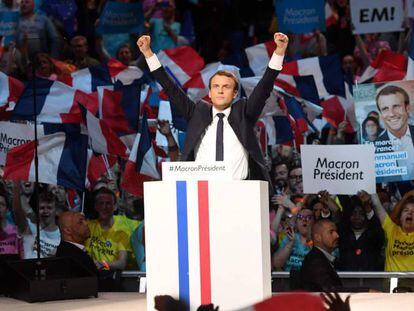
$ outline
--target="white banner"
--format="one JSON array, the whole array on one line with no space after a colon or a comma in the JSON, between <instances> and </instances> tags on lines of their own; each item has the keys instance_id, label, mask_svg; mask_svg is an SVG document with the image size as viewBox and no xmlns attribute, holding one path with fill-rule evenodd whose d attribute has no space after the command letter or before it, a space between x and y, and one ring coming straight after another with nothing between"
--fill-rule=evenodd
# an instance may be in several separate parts
<instances>
[{"instance_id":1,"label":"white banner","mask_svg":"<svg viewBox=\"0 0 414 311\"><path fill-rule=\"evenodd\" d=\"M34 138L34 126L29 124L23 124L8 122L0 122L0 166L5 164L7 152L12 148L23 144L32 141ZM39 125L39 130L41 127Z\"/></svg>"},{"instance_id":2,"label":"white banner","mask_svg":"<svg viewBox=\"0 0 414 311\"><path fill-rule=\"evenodd\" d=\"M319 191L326 190L331 194L344 194L353 195L362 190L372 193L376 192L374 155L375 149L373 145L301 145L301 155L304 193L318 193Z\"/></svg>"},{"instance_id":3,"label":"white banner","mask_svg":"<svg viewBox=\"0 0 414 311\"><path fill-rule=\"evenodd\" d=\"M404 13L403 4L403 0L350 0L352 24L354 28L353 31L354 34L374 33L401 31L403 30Z\"/></svg>"}]
</instances>

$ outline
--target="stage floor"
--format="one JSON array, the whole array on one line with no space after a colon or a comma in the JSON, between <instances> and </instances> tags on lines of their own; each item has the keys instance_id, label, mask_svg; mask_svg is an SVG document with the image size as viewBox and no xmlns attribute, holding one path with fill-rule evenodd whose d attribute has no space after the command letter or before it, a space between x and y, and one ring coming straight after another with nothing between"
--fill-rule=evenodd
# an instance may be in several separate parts
<instances>
[{"instance_id":1,"label":"stage floor","mask_svg":"<svg viewBox=\"0 0 414 311\"><path fill-rule=\"evenodd\" d=\"M121 311L146 310L146 302L145 295L137 293L100 293L98 298L82 299L59 301L55 301L39 303L28 303L5 297L0 297L0 310L15 311L57 311L72 311L76 310L95 311ZM414 309L414 293L389 294L375 293L355 293L351 295L351 311L376 311L387 310L410 311ZM341 296L346 296L346 294L341 294Z\"/></svg>"}]
</instances>

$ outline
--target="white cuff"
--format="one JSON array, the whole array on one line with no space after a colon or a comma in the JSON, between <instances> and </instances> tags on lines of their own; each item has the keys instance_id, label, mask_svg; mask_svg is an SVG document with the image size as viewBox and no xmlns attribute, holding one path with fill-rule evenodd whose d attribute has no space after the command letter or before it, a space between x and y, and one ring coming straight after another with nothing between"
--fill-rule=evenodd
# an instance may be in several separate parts
<instances>
[{"instance_id":1,"label":"white cuff","mask_svg":"<svg viewBox=\"0 0 414 311\"><path fill-rule=\"evenodd\" d=\"M278 54L273 53L268 65L270 68L276 70L281 71L283 67L283 64L284 56L276 55Z\"/></svg>"},{"instance_id":2,"label":"white cuff","mask_svg":"<svg viewBox=\"0 0 414 311\"><path fill-rule=\"evenodd\" d=\"M155 53L150 57L145 59L151 72L155 71L156 70L161 67L161 63L160 63L156 54Z\"/></svg>"},{"instance_id":3,"label":"white cuff","mask_svg":"<svg viewBox=\"0 0 414 311\"><path fill-rule=\"evenodd\" d=\"M368 213L366 213L367 219L370 220L371 220L374 215L374 210L372 210Z\"/></svg>"}]
</instances>

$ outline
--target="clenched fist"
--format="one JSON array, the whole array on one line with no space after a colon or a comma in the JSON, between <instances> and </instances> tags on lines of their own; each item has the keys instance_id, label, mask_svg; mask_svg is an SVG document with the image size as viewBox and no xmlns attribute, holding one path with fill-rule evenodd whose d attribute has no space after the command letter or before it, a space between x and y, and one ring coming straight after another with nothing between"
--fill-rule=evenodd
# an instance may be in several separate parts
<instances>
[{"instance_id":1,"label":"clenched fist","mask_svg":"<svg viewBox=\"0 0 414 311\"><path fill-rule=\"evenodd\" d=\"M289 40L287 35L278 32L274 34L274 40L276 45L275 54L283 56L285 54L288 44L288 42Z\"/></svg>"},{"instance_id":2,"label":"clenched fist","mask_svg":"<svg viewBox=\"0 0 414 311\"><path fill-rule=\"evenodd\" d=\"M146 59L147 58L152 57L153 53L150 46L151 41L151 37L147 35L142 35L137 41L137 45L139 49Z\"/></svg>"}]
</instances>

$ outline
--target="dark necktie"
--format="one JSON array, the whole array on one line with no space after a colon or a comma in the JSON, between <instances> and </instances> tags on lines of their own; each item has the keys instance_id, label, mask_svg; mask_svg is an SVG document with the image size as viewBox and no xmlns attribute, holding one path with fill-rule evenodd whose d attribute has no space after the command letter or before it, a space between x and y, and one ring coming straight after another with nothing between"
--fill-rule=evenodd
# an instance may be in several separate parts
<instances>
[{"instance_id":1,"label":"dark necktie","mask_svg":"<svg viewBox=\"0 0 414 311\"><path fill-rule=\"evenodd\" d=\"M224 155L223 136L223 128L224 122L223 124L223 119L225 115L224 113L217 113L217 115L216 115L219 119L217 126L216 139L216 161L223 161L224 159Z\"/></svg>"}]
</instances>

